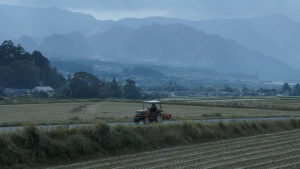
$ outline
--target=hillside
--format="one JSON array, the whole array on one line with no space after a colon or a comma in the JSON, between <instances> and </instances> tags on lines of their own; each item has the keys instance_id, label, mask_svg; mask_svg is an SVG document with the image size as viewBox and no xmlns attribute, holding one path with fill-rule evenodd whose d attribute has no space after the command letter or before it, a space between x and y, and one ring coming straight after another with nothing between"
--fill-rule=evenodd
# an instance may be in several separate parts
<instances>
[{"instance_id":1,"label":"hillside","mask_svg":"<svg viewBox=\"0 0 300 169\"><path fill-rule=\"evenodd\" d=\"M110 21L99 21L90 15L79 13L72 12L58 8L34 8L4 5L0 5L0 19L1 23L0 31L4 32L8 36L12 38L17 38L23 35L26 35L32 37L39 38L50 35L55 34L61 34L70 32L75 31L80 31L86 33L86 34L101 30L110 25Z\"/></svg>"},{"instance_id":2,"label":"hillside","mask_svg":"<svg viewBox=\"0 0 300 169\"><path fill-rule=\"evenodd\" d=\"M256 75L258 74L264 78L275 78L296 77L295 70L282 63L263 54L257 51L248 49L241 46L232 40L228 40L216 35L210 35L195 29L181 24L163 25L153 24L136 29L121 26L117 26L107 31L87 37L79 32L75 32L70 34L58 35L54 35L45 39L41 44L39 49L47 54L47 56L57 56L69 58L83 57L87 58L91 57L111 61L118 61L128 63L149 63L162 65L163 64L175 66L193 66L200 67L220 72L229 73L236 73ZM282 68L279 71L278 67Z\"/></svg>"},{"instance_id":3,"label":"hillside","mask_svg":"<svg viewBox=\"0 0 300 169\"><path fill-rule=\"evenodd\" d=\"M300 58L298 56L300 48L296 45L300 43L300 23L294 21L283 15L271 15L268 16L244 19L220 19L197 21L191 21L179 19L159 17L153 17L141 19L130 18L119 20L116 24L127 26L133 28L139 28L151 24L159 24L164 25L180 23L211 34L216 34L228 39L235 40L239 44L245 47L256 50L278 60L297 68L300 62Z\"/></svg>"},{"instance_id":4,"label":"hillside","mask_svg":"<svg viewBox=\"0 0 300 169\"><path fill-rule=\"evenodd\" d=\"M300 60L298 56L300 51L300 48L296 45L300 43L300 23L295 22L284 16L278 15L273 16L268 16L264 17L247 19L239 20L215 20L199 22L196 26L200 29L206 32L220 35L224 37L236 40L237 42L246 47L258 50L266 54L282 61L295 67L298 67Z\"/></svg>"},{"instance_id":5,"label":"hillside","mask_svg":"<svg viewBox=\"0 0 300 169\"><path fill-rule=\"evenodd\" d=\"M57 72L55 68L52 68L48 59L43 56L39 51L35 51L32 53L28 53L20 46L16 46L10 41L4 41L0 46L0 86L10 88L24 88L26 89L41 85L46 86L50 86L56 88L63 86L66 82L62 75Z\"/></svg>"}]
</instances>

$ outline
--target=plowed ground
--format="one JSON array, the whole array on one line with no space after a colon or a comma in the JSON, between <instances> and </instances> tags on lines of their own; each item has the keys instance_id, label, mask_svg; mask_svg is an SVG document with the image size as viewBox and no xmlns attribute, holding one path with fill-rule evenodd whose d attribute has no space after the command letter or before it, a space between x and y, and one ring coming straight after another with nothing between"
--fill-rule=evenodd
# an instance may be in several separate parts
<instances>
[{"instance_id":1,"label":"plowed ground","mask_svg":"<svg viewBox=\"0 0 300 169\"><path fill-rule=\"evenodd\" d=\"M198 168L213 169L229 169L233 168L244 169L256 168L261 169L271 168L276 169L287 169L300 168L300 130L293 130L269 134L226 140L221 141L176 147L141 153L116 157L92 161L57 167L50 169L109 169L113 168L118 169L171 169L175 168L186 169Z\"/></svg>"}]
</instances>

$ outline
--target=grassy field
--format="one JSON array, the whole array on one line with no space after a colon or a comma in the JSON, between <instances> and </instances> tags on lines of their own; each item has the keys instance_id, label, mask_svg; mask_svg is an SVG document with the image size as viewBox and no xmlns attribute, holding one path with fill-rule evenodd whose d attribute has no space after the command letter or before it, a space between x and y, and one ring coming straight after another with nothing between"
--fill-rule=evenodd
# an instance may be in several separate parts
<instances>
[{"instance_id":1,"label":"grassy field","mask_svg":"<svg viewBox=\"0 0 300 169\"><path fill-rule=\"evenodd\" d=\"M75 102L51 103L21 104L4 104L0 105L0 125L4 126L7 125L20 125L25 123L44 124L80 123L93 123L99 120L110 122L117 122L132 121L137 109L142 109L142 105L141 103L121 101L101 101L93 102L85 101ZM224 106L226 107L215 106L199 105L194 103L190 104L186 104L186 101L180 101L172 102L168 101L168 104L163 105L164 110L172 114L172 120L187 120L204 119L227 118L261 117L276 117L287 116L291 117L300 116L300 110L279 110L256 108L245 108Z\"/></svg>"},{"instance_id":2,"label":"grassy field","mask_svg":"<svg viewBox=\"0 0 300 169\"><path fill-rule=\"evenodd\" d=\"M52 168L50 169L74 169L79 168L100 169L110 169L114 168L123 169L169 169L176 168L197 169L201 168L212 169L224 169L239 168L248 169L252 168L263 169L267 168L278 169L296 169L300 168L300 151L299 147L300 137L300 129L297 130L287 131L271 134L266 134L255 136L233 139L208 143L185 146L181 146L136 154L116 157L75 164L71 166L64 166Z\"/></svg>"},{"instance_id":3,"label":"grassy field","mask_svg":"<svg viewBox=\"0 0 300 169\"><path fill-rule=\"evenodd\" d=\"M132 121L137 109L142 109L142 103L123 101L94 101L81 100L77 101L67 101L59 103L52 102L48 102L25 104L0 104L0 125L4 126L9 125L21 125L25 123L44 124L82 123L94 123L100 120L108 122L117 122ZM163 109L167 112L172 114L172 120L189 120L204 119L227 118L263 117L293 117L300 116L300 98L287 98L283 99L275 98L269 98L265 99L259 98L234 99L222 98L218 99L198 99L164 100ZM287 109L278 109L264 108L261 106L257 106L258 104L265 105L285 105ZM236 106L236 102L249 106Z\"/></svg>"},{"instance_id":4,"label":"grassy field","mask_svg":"<svg viewBox=\"0 0 300 169\"><path fill-rule=\"evenodd\" d=\"M299 167L300 153L299 145L300 139L300 120L264 121L257 122L199 123L188 122L172 124L162 124L131 126L110 126L98 121L113 122L132 121L136 110L142 108L142 104L136 101L120 100L52 100L32 101L21 102L17 101L13 102L0 103L0 125L21 125L25 123L44 124L85 123L95 123L95 125L67 130L62 127L49 131L39 131L34 127L26 127L24 131L0 133L0 168L12 168L16 169L38 168L66 163L70 164L75 161L84 161L97 158L101 160L74 165L70 168L154 168L263 168L282 167L288 168ZM164 100L163 109L172 114L173 120L189 120L222 118L269 117L300 117L300 111L299 107L300 99L291 97L281 98L272 97L270 98L180 98ZM280 132L281 133L256 136L252 135ZM145 153L133 154L144 151L151 151ZM133 155L119 156L123 154L131 154ZM174 148L160 149L174 146Z\"/></svg>"},{"instance_id":5,"label":"grassy field","mask_svg":"<svg viewBox=\"0 0 300 169\"><path fill-rule=\"evenodd\" d=\"M94 159L100 159L93 162L82 163L66 167L67 168L143 168L185 168L202 168L206 167L217 168L239 168L244 166L258 164L273 160L288 160L292 162L299 159L300 120L292 120L251 122L206 123L204 124L198 123L188 122L177 124L162 124L131 126L110 126L104 123L98 123L94 126L88 127L75 128L70 130L64 128L60 128L49 131L40 131L32 125L27 126L24 131L0 134L0 169L21 169L43 168L51 166L55 166ZM269 133L282 132L278 134L265 135L253 137L246 137L262 134L271 134ZM146 151L156 150L156 153ZM235 140L229 139L239 138ZM128 154L125 156L118 156Z\"/></svg>"},{"instance_id":6,"label":"grassy field","mask_svg":"<svg viewBox=\"0 0 300 169\"><path fill-rule=\"evenodd\" d=\"M222 97L200 98L195 98L189 97L187 98L169 99L165 99L166 102L177 104L195 105L204 106L228 107L249 108L269 109L274 110L296 110L296 111L300 110L300 97Z\"/></svg>"}]
</instances>

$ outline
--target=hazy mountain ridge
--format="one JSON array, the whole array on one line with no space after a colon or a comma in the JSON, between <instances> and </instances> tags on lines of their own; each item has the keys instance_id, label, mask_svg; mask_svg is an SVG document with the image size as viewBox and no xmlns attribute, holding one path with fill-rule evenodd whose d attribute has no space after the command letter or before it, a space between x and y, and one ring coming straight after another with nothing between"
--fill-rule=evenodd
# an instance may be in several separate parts
<instances>
[{"instance_id":1,"label":"hazy mountain ridge","mask_svg":"<svg viewBox=\"0 0 300 169\"><path fill-rule=\"evenodd\" d=\"M261 51L267 55L271 56L297 68L300 62L300 58L298 57L300 50L298 46L300 42L300 24L284 16L278 15L270 16L240 20L219 20L207 21L199 22L198 27L200 29L210 33L218 34L224 37L236 40L239 43L246 47Z\"/></svg>"},{"instance_id":2,"label":"hazy mountain ridge","mask_svg":"<svg viewBox=\"0 0 300 169\"><path fill-rule=\"evenodd\" d=\"M282 63L277 60L273 59L267 49L271 52L274 47L274 53L280 55L289 54L280 49L284 47L266 35L265 30L258 30L253 22L265 22L267 21L247 20L232 20L230 25L228 20L198 21L190 21L178 19L156 17L141 19L125 19L114 22L110 21L99 21L89 15L71 12L57 8L31 8L7 6L0 5L0 20L7 23L5 27L0 29L5 34L9 34L3 30L6 30L14 36L29 35L16 40L30 50L36 48L42 51L47 57L53 57L70 59L91 58L109 61L116 61L134 63L138 63L142 62L154 64L166 64L180 66L196 66L227 73L258 74L262 77L267 78L294 78L298 75L298 71ZM16 25L20 19L31 21L17 27ZM13 11L19 11L15 14ZM284 17L280 20L286 20ZM295 38L293 42L298 41ZM29 37L37 37L40 39L34 38ZM295 31L298 29L291 29Z\"/></svg>"},{"instance_id":3,"label":"hazy mountain ridge","mask_svg":"<svg viewBox=\"0 0 300 169\"><path fill-rule=\"evenodd\" d=\"M59 34L66 33L74 31L80 31L87 34L95 32L101 29L105 29L106 26L110 25L110 21L99 21L90 15L80 13L72 12L58 8L34 8L4 5L0 5L0 20L3 24L1 25L0 30L5 33L9 36L13 38L17 38L23 35L39 38L50 35L58 33Z\"/></svg>"},{"instance_id":4,"label":"hazy mountain ridge","mask_svg":"<svg viewBox=\"0 0 300 169\"><path fill-rule=\"evenodd\" d=\"M161 25L154 24L135 29L118 26L102 33L87 37L79 32L75 32L61 35L53 35L46 38L38 48L48 56L54 56L68 58L89 58L97 56L98 59L109 59L109 61L118 61L130 63L149 63L153 64L181 66L196 66L227 73L260 74L263 78L272 77L283 77L287 75L294 76L296 71L288 66L257 51L245 48L239 45L235 41L225 39L220 36L206 34L203 32L181 24L167 25ZM281 70L277 69L281 66Z\"/></svg>"},{"instance_id":5,"label":"hazy mountain ridge","mask_svg":"<svg viewBox=\"0 0 300 169\"><path fill-rule=\"evenodd\" d=\"M123 19L117 22L117 23L121 25L125 25L134 28L138 28L146 25L155 23L160 24L172 24L179 23L190 26L196 29L201 30L207 33L220 35L222 37L234 40L241 45L251 49L257 50L269 56L280 60L283 62L298 68L300 61L299 55L300 51L298 45L300 42L300 23L294 21L283 15L271 15L269 16L262 17L243 19L218 19L198 21L191 21L179 19L158 17L153 17L142 19L137 19L133 18Z\"/></svg>"}]
</instances>

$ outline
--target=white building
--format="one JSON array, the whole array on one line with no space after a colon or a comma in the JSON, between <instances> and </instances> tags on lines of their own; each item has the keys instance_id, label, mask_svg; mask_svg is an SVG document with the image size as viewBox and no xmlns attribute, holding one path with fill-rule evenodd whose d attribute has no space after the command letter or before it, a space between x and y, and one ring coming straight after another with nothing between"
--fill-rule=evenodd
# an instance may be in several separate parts
<instances>
[{"instance_id":1,"label":"white building","mask_svg":"<svg viewBox=\"0 0 300 169\"><path fill-rule=\"evenodd\" d=\"M32 90L37 91L49 92L53 92L54 90L52 87L48 86L38 86L36 87Z\"/></svg>"}]
</instances>

